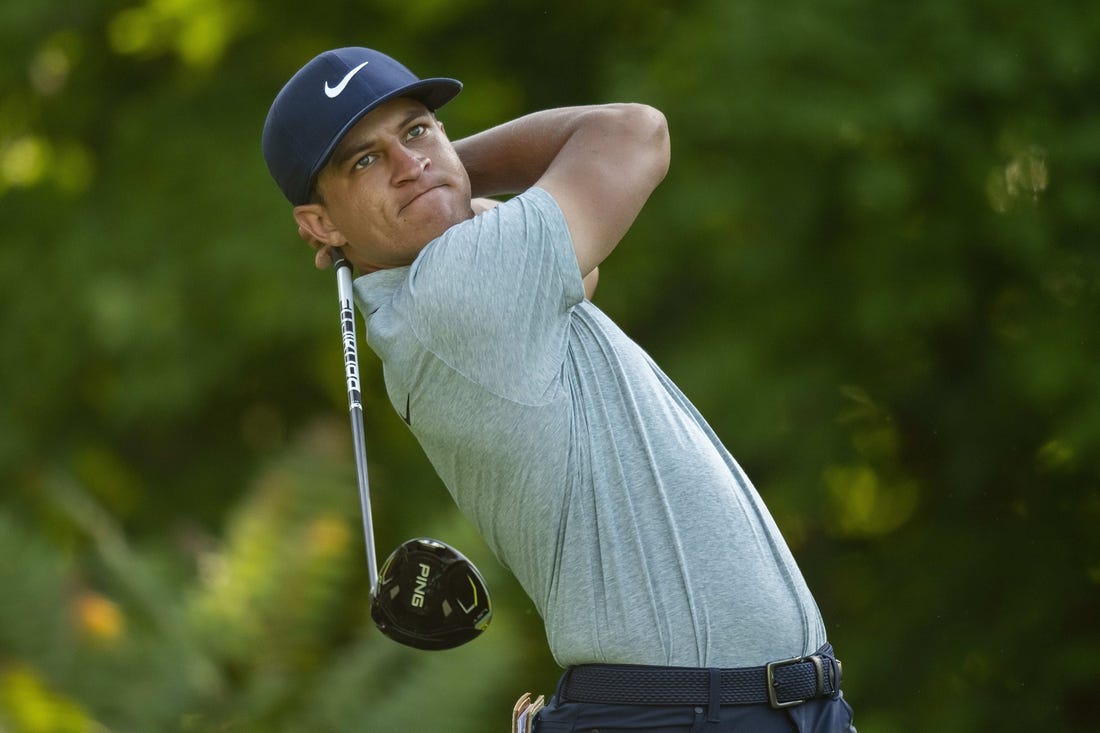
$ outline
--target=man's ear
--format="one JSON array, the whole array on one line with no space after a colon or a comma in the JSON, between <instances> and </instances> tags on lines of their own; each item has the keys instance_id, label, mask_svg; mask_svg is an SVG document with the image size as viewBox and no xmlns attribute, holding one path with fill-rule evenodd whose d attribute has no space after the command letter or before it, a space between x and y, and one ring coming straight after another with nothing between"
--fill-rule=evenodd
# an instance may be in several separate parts
<instances>
[{"instance_id":1,"label":"man's ear","mask_svg":"<svg viewBox=\"0 0 1100 733\"><path fill-rule=\"evenodd\" d=\"M313 239L320 243L335 246L346 244L346 239L329 217L325 205L314 203L296 206L293 211L294 217L299 227Z\"/></svg>"}]
</instances>

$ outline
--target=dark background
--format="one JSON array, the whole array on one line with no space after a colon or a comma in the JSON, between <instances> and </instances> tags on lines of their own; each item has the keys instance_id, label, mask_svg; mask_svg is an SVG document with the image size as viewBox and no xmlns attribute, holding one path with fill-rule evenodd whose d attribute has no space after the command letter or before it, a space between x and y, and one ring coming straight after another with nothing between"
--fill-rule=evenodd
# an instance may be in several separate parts
<instances>
[{"instance_id":1,"label":"dark background","mask_svg":"<svg viewBox=\"0 0 1100 733\"><path fill-rule=\"evenodd\" d=\"M495 621L480 641L449 653L414 652L383 639L370 623L333 276L316 270L260 157L259 136L269 103L287 77L317 52L340 45L371 45L403 59L417 74L458 76L467 89L440 113L454 138L541 107L642 100L666 112L674 141L671 173L602 272L597 301L663 365L715 427L767 500L815 593L847 673L845 685L860 731L1090 731L1100 686L1100 382L1096 367L1100 329L1100 8L1093 3L704 0L617 3L448 0L293 3L282 0L12 0L0 6L0 481L0 730L26 732L505 730L513 700L526 690L550 694L558 674L532 606L458 513L384 394L377 359L362 348L376 532L383 554L410 536L437 535L473 556L496 593Z\"/></svg>"}]
</instances>

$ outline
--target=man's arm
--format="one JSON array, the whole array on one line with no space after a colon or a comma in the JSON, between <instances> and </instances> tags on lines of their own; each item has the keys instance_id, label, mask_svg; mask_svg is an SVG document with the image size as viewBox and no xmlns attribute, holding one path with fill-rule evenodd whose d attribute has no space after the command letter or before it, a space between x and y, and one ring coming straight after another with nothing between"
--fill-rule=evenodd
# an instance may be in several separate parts
<instances>
[{"instance_id":1,"label":"man's arm","mask_svg":"<svg viewBox=\"0 0 1100 733\"><path fill-rule=\"evenodd\" d=\"M669 139L665 117L654 108L637 104L615 104L599 106L562 108L533 113L455 142L454 146L469 173L474 196L518 193L536 184L551 194L563 211L572 237L581 273L585 277L596 268L624 236L656 185L663 179L669 165Z\"/></svg>"}]
</instances>

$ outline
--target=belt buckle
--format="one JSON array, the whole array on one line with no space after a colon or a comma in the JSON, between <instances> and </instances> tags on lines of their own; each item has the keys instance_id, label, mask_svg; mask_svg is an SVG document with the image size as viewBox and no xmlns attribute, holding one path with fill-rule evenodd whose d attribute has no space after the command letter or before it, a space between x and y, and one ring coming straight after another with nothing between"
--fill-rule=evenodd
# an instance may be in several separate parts
<instances>
[{"instance_id":1,"label":"belt buckle","mask_svg":"<svg viewBox=\"0 0 1100 733\"><path fill-rule=\"evenodd\" d=\"M816 675L816 690L815 697L824 695L824 672L821 657L816 655L802 657L798 657L766 663L766 670L767 692L769 705L774 709L781 709L795 707L805 703L809 698L805 698L783 702L779 702L776 686L775 669L807 662L814 664Z\"/></svg>"}]
</instances>

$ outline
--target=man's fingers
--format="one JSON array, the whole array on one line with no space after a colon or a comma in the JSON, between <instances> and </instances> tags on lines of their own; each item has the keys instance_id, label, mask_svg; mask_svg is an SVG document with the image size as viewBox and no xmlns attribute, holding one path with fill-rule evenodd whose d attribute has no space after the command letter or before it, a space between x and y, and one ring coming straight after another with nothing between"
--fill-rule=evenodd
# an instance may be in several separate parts
<instances>
[{"instance_id":1,"label":"man's fingers","mask_svg":"<svg viewBox=\"0 0 1100 733\"><path fill-rule=\"evenodd\" d=\"M330 246L326 245L316 245L317 249L315 256L315 266L319 269L327 269L332 266L333 261L330 252ZM312 246L314 243L310 242Z\"/></svg>"},{"instance_id":2,"label":"man's fingers","mask_svg":"<svg viewBox=\"0 0 1100 733\"><path fill-rule=\"evenodd\" d=\"M319 269L326 269L330 267L332 263L331 253L331 245L324 244L311 236L303 227L299 226L298 231L299 236L315 251L315 266Z\"/></svg>"}]
</instances>

